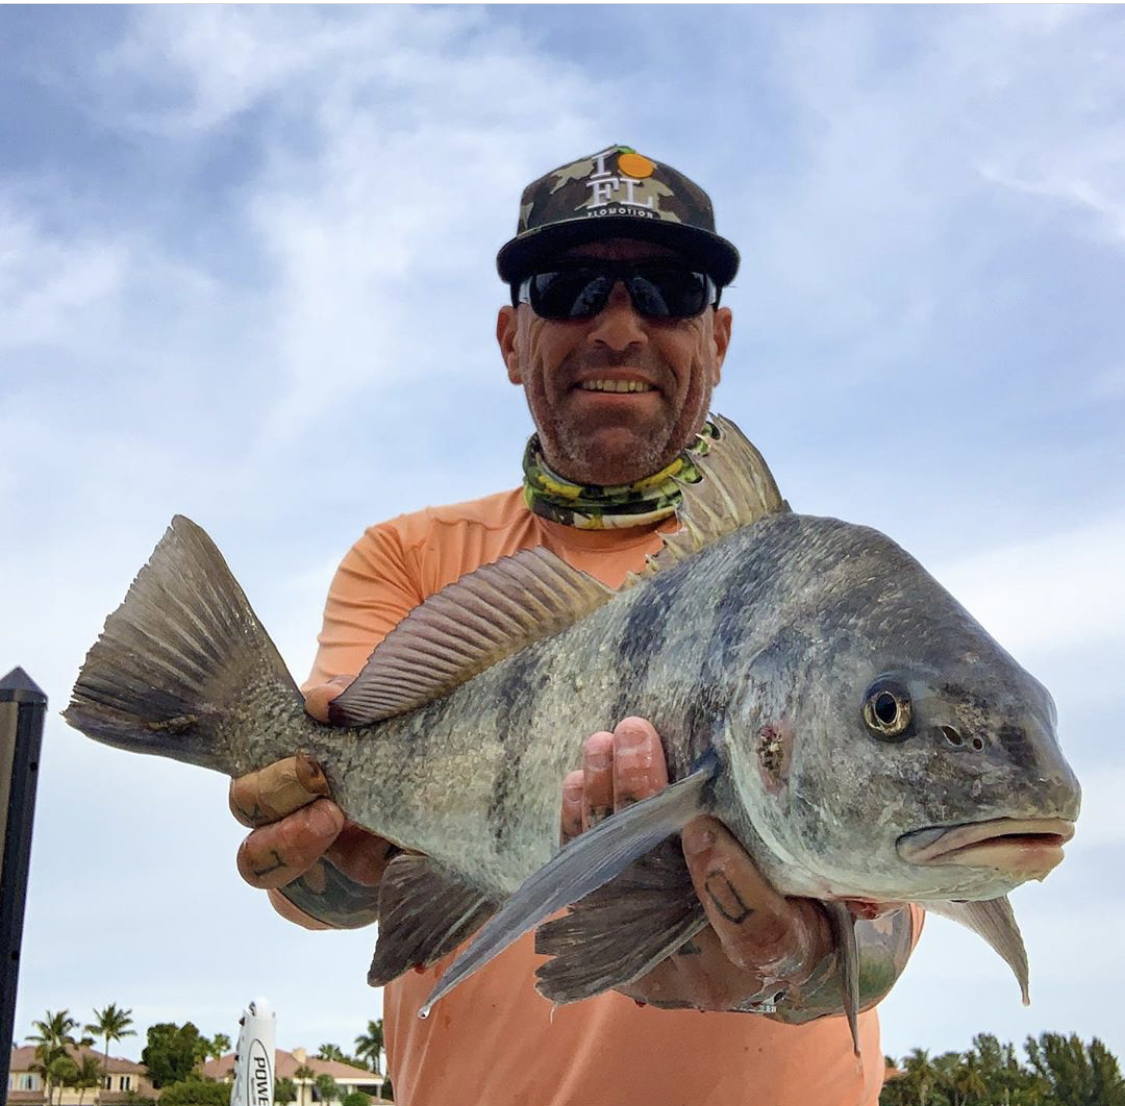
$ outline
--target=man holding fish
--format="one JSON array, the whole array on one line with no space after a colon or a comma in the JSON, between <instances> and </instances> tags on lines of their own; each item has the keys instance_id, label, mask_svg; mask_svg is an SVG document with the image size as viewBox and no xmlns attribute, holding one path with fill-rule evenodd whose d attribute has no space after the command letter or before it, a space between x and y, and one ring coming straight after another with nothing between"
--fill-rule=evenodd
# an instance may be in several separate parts
<instances>
[{"instance_id":1,"label":"man holding fish","mask_svg":"<svg viewBox=\"0 0 1125 1106\"><path fill-rule=\"evenodd\" d=\"M501 249L497 266L513 297L499 312L496 334L511 382L524 388L537 432L525 450L523 487L471 503L426 510L370 528L348 554L331 586L315 669L304 687L307 711L322 721L335 720L331 705L391 629L423 600L474 569L523 549L542 545L611 588L619 588L675 528L681 481L690 481L715 432L707 417L730 340L731 311L719 303L739 264L736 249L716 234L709 198L682 174L621 145L562 167L528 186L522 198L518 235ZM388 1057L397 1097L410 1106L440 1106L468 1100L538 1106L688 1103L839 1106L877 1103L883 1068L875 1006L901 973L922 923L918 907L857 903L861 1014L857 1022L863 1065L856 1064L839 985L833 923L819 902L778 895L721 821L699 816L683 829L681 850L708 924L625 986L556 1008L533 987L539 958L528 934L441 1001L428 1021L416 1016L448 961L391 980L384 991ZM383 871L402 850L349 822L330 798L324 776L309 758L298 756L237 779L231 786L231 810L254 829L239 851L239 871L287 918L309 928L354 927L374 922ZM565 843L668 785L669 773L660 737L649 722L630 713L630 687L622 687L609 728L586 739L580 767L560 782L561 837ZM786 736L776 734L777 756L783 756Z\"/></svg>"}]
</instances>

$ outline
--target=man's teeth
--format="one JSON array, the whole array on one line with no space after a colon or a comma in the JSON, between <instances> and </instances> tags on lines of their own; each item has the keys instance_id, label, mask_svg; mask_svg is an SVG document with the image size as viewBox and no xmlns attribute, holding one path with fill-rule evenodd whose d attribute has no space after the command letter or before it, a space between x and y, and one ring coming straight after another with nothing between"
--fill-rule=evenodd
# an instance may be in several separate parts
<instances>
[{"instance_id":1,"label":"man's teeth","mask_svg":"<svg viewBox=\"0 0 1125 1106\"><path fill-rule=\"evenodd\" d=\"M583 381L580 386L583 390L621 393L632 392L645 392L653 390L652 386L644 382L632 381L597 380Z\"/></svg>"}]
</instances>

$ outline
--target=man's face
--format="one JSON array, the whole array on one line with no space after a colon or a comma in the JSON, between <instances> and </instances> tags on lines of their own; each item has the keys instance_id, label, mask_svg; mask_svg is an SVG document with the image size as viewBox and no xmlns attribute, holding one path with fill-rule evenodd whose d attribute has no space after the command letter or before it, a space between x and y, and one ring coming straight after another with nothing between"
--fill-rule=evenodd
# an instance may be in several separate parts
<instances>
[{"instance_id":1,"label":"man's face","mask_svg":"<svg viewBox=\"0 0 1125 1106\"><path fill-rule=\"evenodd\" d=\"M628 484L659 471L690 443L704 424L729 340L732 316L728 308L708 308L699 317L677 320L649 319L636 314L625 286L618 282L602 312L587 319L551 320L538 317L528 304L501 308L496 332L512 383L523 386L548 466L576 483L603 485ZM632 262L679 259L674 250L631 239L610 239L564 251L557 260L591 259ZM634 382L643 390L621 392L601 390L619 382Z\"/></svg>"}]
</instances>

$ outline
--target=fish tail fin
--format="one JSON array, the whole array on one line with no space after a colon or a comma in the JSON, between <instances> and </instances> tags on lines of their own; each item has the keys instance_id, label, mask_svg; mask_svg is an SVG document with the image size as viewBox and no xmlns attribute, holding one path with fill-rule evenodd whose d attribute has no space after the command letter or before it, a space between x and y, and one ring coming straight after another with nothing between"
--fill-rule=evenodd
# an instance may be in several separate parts
<instances>
[{"instance_id":1,"label":"fish tail fin","mask_svg":"<svg viewBox=\"0 0 1125 1106\"><path fill-rule=\"evenodd\" d=\"M103 632L86 657L63 716L68 723L95 740L131 751L158 754L236 776L247 768L222 732L230 725L236 705L277 685L281 700L300 695L281 658L213 542L203 530L184 516L176 516L146 565L139 572L120 607L108 617Z\"/></svg>"}]
</instances>

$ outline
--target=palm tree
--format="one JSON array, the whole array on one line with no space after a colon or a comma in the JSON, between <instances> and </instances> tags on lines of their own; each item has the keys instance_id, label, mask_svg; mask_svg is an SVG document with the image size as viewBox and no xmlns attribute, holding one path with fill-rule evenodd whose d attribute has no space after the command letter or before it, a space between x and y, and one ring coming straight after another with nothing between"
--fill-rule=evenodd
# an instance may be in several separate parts
<instances>
[{"instance_id":1,"label":"palm tree","mask_svg":"<svg viewBox=\"0 0 1125 1106\"><path fill-rule=\"evenodd\" d=\"M989 1090L979 1058L971 1052L962 1057L960 1068L954 1073L952 1083L954 1092L961 1106L966 1106L972 1100L979 1100L982 1096L987 1095Z\"/></svg>"},{"instance_id":2,"label":"palm tree","mask_svg":"<svg viewBox=\"0 0 1125 1106\"><path fill-rule=\"evenodd\" d=\"M102 1067L95 1056L87 1054L81 1057L81 1062L78 1067L76 1077L70 1085L79 1091L79 1106L81 1106L86 1090L100 1088L103 1082Z\"/></svg>"},{"instance_id":3,"label":"palm tree","mask_svg":"<svg viewBox=\"0 0 1125 1106\"><path fill-rule=\"evenodd\" d=\"M381 1074L380 1058L384 1048L384 1041L383 1018L376 1020L368 1020L367 1033L356 1037L355 1042L358 1056L367 1060L373 1071Z\"/></svg>"},{"instance_id":4,"label":"palm tree","mask_svg":"<svg viewBox=\"0 0 1125 1106\"><path fill-rule=\"evenodd\" d=\"M929 1092L934 1083L937 1072L929 1058L928 1050L921 1049L916 1047L903 1061L903 1068L912 1086L918 1093L918 1106L926 1106L929 1099Z\"/></svg>"},{"instance_id":5,"label":"palm tree","mask_svg":"<svg viewBox=\"0 0 1125 1106\"><path fill-rule=\"evenodd\" d=\"M338 1086L332 1076L326 1073L321 1073L315 1076L314 1084L319 1100L327 1106L338 1099L340 1094Z\"/></svg>"},{"instance_id":6,"label":"palm tree","mask_svg":"<svg viewBox=\"0 0 1125 1106\"><path fill-rule=\"evenodd\" d=\"M131 1010L118 1009L112 1002L102 1011L94 1008L95 1021L84 1027L87 1032L95 1034L104 1038L105 1044L102 1077L98 1090L97 1102L100 1106L105 1081L108 1076L108 1051L111 1041L119 1040L128 1035L136 1035L134 1031L128 1028L132 1023Z\"/></svg>"},{"instance_id":7,"label":"palm tree","mask_svg":"<svg viewBox=\"0 0 1125 1106\"><path fill-rule=\"evenodd\" d=\"M217 1033L208 1043L208 1049L207 1056L217 1060L222 1058L231 1048L231 1041L229 1037L222 1033Z\"/></svg>"},{"instance_id":8,"label":"palm tree","mask_svg":"<svg viewBox=\"0 0 1125 1106\"><path fill-rule=\"evenodd\" d=\"M319 1046L317 1057L324 1060L333 1060L341 1062L347 1062L347 1058L338 1045L327 1043Z\"/></svg>"},{"instance_id":9,"label":"palm tree","mask_svg":"<svg viewBox=\"0 0 1125 1106\"><path fill-rule=\"evenodd\" d=\"M316 1073L307 1064L303 1064L296 1069L294 1074L294 1078L299 1081L297 1085L299 1106L305 1106L306 1096L306 1091L310 1081L314 1079Z\"/></svg>"},{"instance_id":10,"label":"palm tree","mask_svg":"<svg viewBox=\"0 0 1125 1106\"><path fill-rule=\"evenodd\" d=\"M36 1032L27 1039L36 1043L35 1055L37 1062L32 1068L43 1076L49 1106L53 1106L53 1094L55 1085L61 1083L69 1074L66 1064L73 1065L66 1048L75 1046L72 1030L78 1027L78 1022L65 1009L53 1014L48 1009L45 1020L32 1022Z\"/></svg>"}]
</instances>

